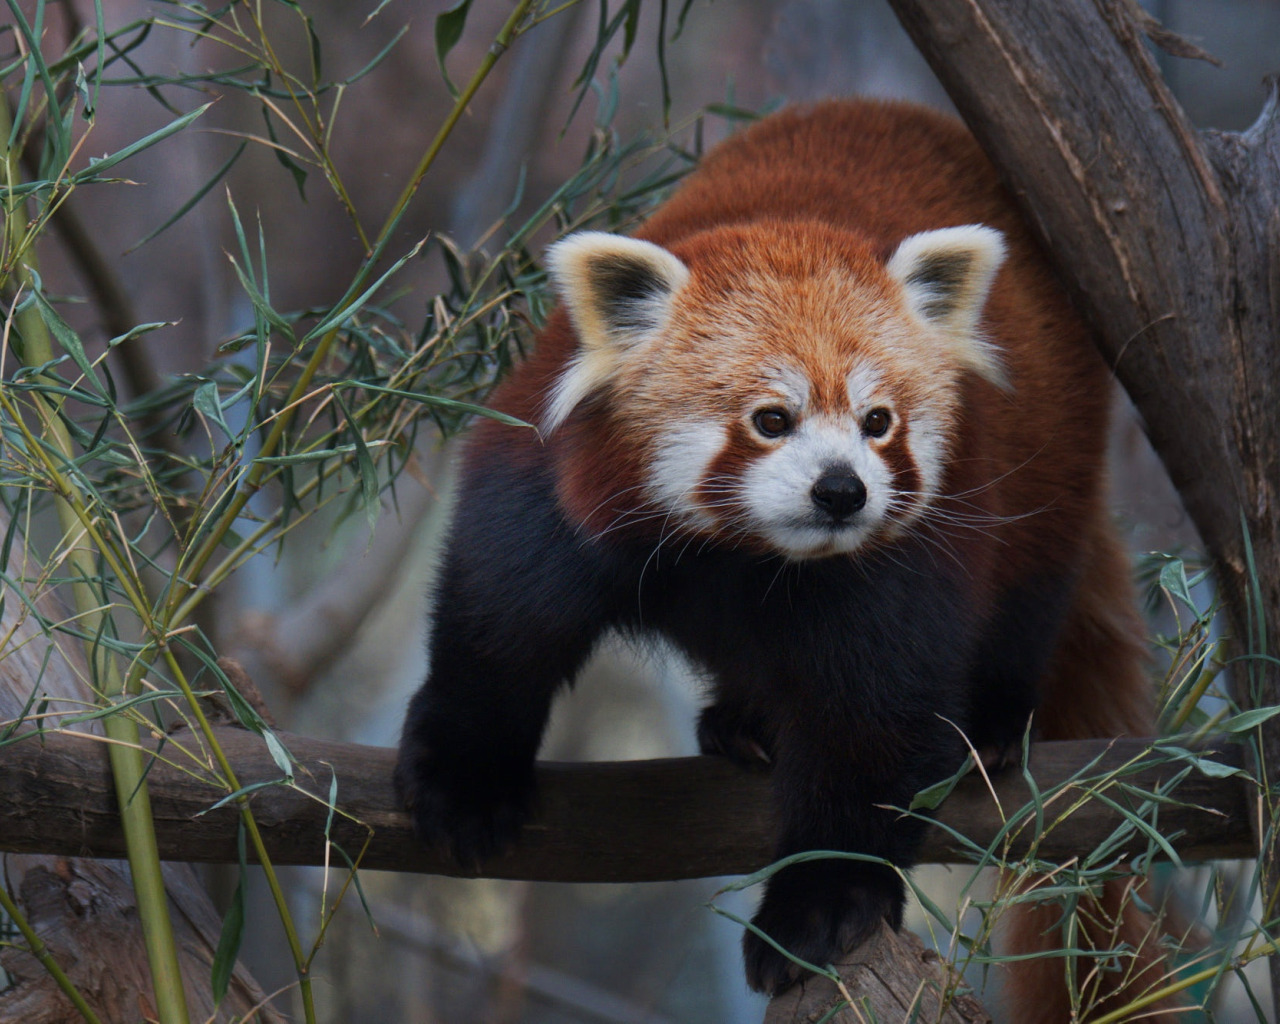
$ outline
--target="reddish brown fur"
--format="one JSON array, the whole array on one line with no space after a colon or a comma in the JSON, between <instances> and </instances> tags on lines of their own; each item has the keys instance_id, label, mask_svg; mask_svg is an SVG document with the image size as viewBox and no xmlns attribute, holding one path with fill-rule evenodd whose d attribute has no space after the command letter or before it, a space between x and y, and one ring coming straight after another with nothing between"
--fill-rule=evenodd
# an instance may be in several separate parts
<instances>
[{"instance_id":1,"label":"reddish brown fur","mask_svg":"<svg viewBox=\"0 0 1280 1024\"><path fill-rule=\"evenodd\" d=\"M984 609L1000 594L1043 571L1077 573L1080 583L1054 663L1042 683L1043 703L1036 722L1046 739L1143 734L1151 729L1140 625L1133 608L1126 561L1113 536L1104 502L1103 466L1110 387L1107 369L990 163L959 123L930 111L893 104L834 102L773 116L720 146L636 235L667 247L691 267L690 304L738 290L744 270L765 260L779 277L812 272L820 251L889 302L899 302L885 282L884 262L904 236L940 227L982 223L1003 232L1009 250L983 315L983 329L1002 351L1012 388L1007 392L971 374L961 384L961 419L943 487L958 514L1013 518L997 530L956 530L951 546L973 580L973 605ZM630 420L587 403L548 439L513 441L511 431L487 421L477 429L476 446L500 446L507 458L555 465L561 503L590 533L609 528L636 505L647 453ZM554 313L535 354L496 395L496 408L536 423L555 381L576 343L563 310ZM1045 986L1061 992L1061 959L1028 963L1013 980L1018 1021L1067 1020ZM1039 936L1055 911L1027 914L1010 932L1025 949L1060 943ZM745 436L725 450L714 469L732 474L752 454ZM915 471L903 455L893 467L906 477ZM819 394L817 404L839 404L844 395ZM1124 927L1137 936L1147 927L1140 921ZM664 416L659 407L641 410L644 416Z\"/></svg>"}]
</instances>

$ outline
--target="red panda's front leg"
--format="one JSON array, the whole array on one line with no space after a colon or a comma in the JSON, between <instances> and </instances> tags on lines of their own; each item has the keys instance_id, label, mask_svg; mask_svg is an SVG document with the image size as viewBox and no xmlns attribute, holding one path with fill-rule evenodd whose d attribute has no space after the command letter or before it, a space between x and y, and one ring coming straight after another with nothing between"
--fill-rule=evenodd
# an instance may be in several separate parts
<instances>
[{"instance_id":1,"label":"red panda's front leg","mask_svg":"<svg viewBox=\"0 0 1280 1024\"><path fill-rule=\"evenodd\" d=\"M556 690L572 680L609 622L616 577L606 558L562 522L549 484L535 469L475 463L468 467L436 590L428 678L409 704L394 781L401 800L411 812L418 837L462 866L473 870L514 842L534 800L534 762Z\"/></svg>"},{"instance_id":2,"label":"red panda's front leg","mask_svg":"<svg viewBox=\"0 0 1280 1024\"><path fill-rule=\"evenodd\" d=\"M873 936L886 921L895 931L902 923L905 888L899 871L914 864L926 823L900 814L917 792L955 770L964 756L956 731L935 714L922 714L900 730L872 713L858 723L813 722L789 729L778 737L773 779L780 827L777 858L807 851L846 851L867 856L867 860L832 856L799 862L783 868L770 878L752 924L794 956L822 968ZM804 970L752 931L743 935L747 982L759 991L777 995L799 979ZM849 749L860 751L851 764Z\"/></svg>"}]
</instances>

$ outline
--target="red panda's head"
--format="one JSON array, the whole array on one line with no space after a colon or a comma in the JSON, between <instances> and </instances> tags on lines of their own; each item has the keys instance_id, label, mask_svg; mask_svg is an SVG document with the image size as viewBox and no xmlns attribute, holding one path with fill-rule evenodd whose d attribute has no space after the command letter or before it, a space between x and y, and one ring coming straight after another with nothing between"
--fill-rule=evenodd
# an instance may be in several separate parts
<instances>
[{"instance_id":1,"label":"red panda's head","mask_svg":"<svg viewBox=\"0 0 1280 1024\"><path fill-rule=\"evenodd\" d=\"M863 239L818 224L781 222L719 228L694 235L667 249L643 240L590 232L569 236L550 249L548 264L576 332L579 347L548 395L541 429L548 437L576 413L608 417L607 443L627 446L643 470L630 495L600 493L599 501L657 523L664 533L705 536L803 559L843 553L895 536L921 516L939 491L956 425L963 375L974 374L1005 387L999 354L979 331L978 320L1005 248L1000 233L984 226L953 227L909 236L885 262Z\"/></svg>"}]
</instances>

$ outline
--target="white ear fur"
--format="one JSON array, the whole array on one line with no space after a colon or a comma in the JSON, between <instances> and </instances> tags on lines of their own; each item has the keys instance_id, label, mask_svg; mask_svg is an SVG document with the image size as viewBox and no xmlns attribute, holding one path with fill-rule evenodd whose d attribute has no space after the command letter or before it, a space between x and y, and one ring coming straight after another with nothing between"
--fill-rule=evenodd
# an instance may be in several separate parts
<instances>
[{"instance_id":1,"label":"white ear fur","mask_svg":"<svg viewBox=\"0 0 1280 1024\"><path fill-rule=\"evenodd\" d=\"M689 273L683 262L664 248L642 240L599 232L578 232L550 246L546 256L549 273L566 306L579 342L579 351L558 380L550 396L541 426L547 435L566 419L576 405L612 375L626 354L666 325L674 295L688 281Z\"/></svg>"},{"instance_id":2,"label":"white ear fur","mask_svg":"<svg viewBox=\"0 0 1280 1024\"><path fill-rule=\"evenodd\" d=\"M955 352L964 364L1000 387L1009 386L998 352L978 331L978 322L996 273L1005 256L1006 249L1001 232L982 225L968 225L919 233L903 239L885 268L902 288L908 307L916 316L947 334L956 344Z\"/></svg>"}]
</instances>

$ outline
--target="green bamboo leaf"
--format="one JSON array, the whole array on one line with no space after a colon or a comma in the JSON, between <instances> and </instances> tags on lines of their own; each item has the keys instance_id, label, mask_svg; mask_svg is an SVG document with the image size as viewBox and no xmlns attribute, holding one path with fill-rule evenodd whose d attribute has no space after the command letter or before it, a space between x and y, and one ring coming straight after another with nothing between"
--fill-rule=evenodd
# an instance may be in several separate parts
<instances>
[{"instance_id":1,"label":"green bamboo leaf","mask_svg":"<svg viewBox=\"0 0 1280 1024\"><path fill-rule=\"evenodd\" d=\"M1249 625L1248 634L1249 645L1248 650L1250 654L1267 655L1267 638L1266 607L1264 602L1247 519L1242 506L1240 513L1243 546L1246 564L1246 571L1249 588L1249 609L1253 614L1246 616Z\"/></svg>"},{"instance_id":2,"label":"green bamboo leaf","mask_svg":"<svg viewBox=\"0 0 1280 1024\"><path fill-rule=\"evenodd\" d=\"M62 720L64 724L78 724L117 714L130 709L144 707L153 707L160 704L182 698L182 692L175 689L156 690L133 696L123 700L118 700L102 708L70 716Z\"/></svg>"},{"instance_id":3,"label":"green bamboo leaf","mask_svg":"<svg viewBox=\"0 0 1280 1024\"><path fill-rule=\"evenodd\" d=\"M1199 610L1194 604L1185 570L1185 563L1180 559L1171 559L1165 563L1160 572L1159 582L1161 587L1197 614Z\"/></svg>"},{"instance_id":4,"label":"green bamboo leaf","mask_svg":"<svg viewBox=\"0 0 1280 1024\"><path fill-rule=\"evenodd\" d=\"M225 176L247 147L247 141L242 141L228 160L173 214L159 226L124 250L126 254L130 253L161 234L184 216Z\"/></svg>"},{"instance_id":5,"label":"green bamboo leaf","mask_svg":"<svg viewBox=\"0 0 1280 1024\"><path fill-rule=\"evenodd\" d=\"M640 0L625 0L621 13L624 18L624 41L620 61L625 61L630 52L635 40L639 23L640 10L641 6ZM665 10L665 0L662 1Z\"/></svg>"},{"instance_id":6,"label":"green bamboo leaf","mask_svg":"<svg viewBox=\"0 0 1280 1024\"><path fill-rule=\"evenodd\" d=\"M231 191L227 187L226 198L241 258L244 263L246 272L254 282L256 287L256 280L253 276L252 254L248 247L241 219Z\"/></svg>"},{"instance_id":7,"label":"green bamboo leaf","mask_svg":"<svg viewBox=\"0 0 1280 1024\"><path fill-rule=\"evenodd\" d=\"M973 760L967 758L960 770L951 776L918 792L911 801L908 810L913 811L922 809L935 810L951 793L959 782L973 770Z\"/></svg>"},{"instance_id":8,"label":"green bamboo leaf","mask_svg":"<svg viewBox=\"0 0 1280 1024\"><path fill-rule=\"evenodd\" d=\"M685 25L686 18L693 4L694 0L683 0L681 8L677 16L676 25L672 38L672 42L676 41L682 33Z\"/></svg>"},{"instance_id":9,"label":"green bamboo leaf","mask_svg":"<svg viewBox=\"0 0 1280 1024\"><path fill-rule=\"evenodd\" d=\"M1166 744L1160 744L1152 748L1157 752L1169 754L1193 766L1203 774L1211 778L1221 778L1237 776L1248 778L1248 774L1238 767L1215 761L1184 748Z\"/></svg>"},{"instance_id":10,"label":"green bamboo leaf","mask_svg":"<svg viewBox=\"0 0 1280 1024\"><path fill-rule=\"evenodd\" d=\"M317 462L336 457L345 458L358 452L358 448L354 443L329 448L308 450L279 456L261 456L252 460L268 465L289 466L313 462ZM375 447L390 444L390 441L380 441L366 442L366 447Z\"/></svg>"},{"instance_id":11,"label":"green bamboo leaf","mask_svg":"<svg viewBox=\"0 0 1280 1024\"><path fill-rule=\"evenodd\" d=\"M731 103L710 103L703 108L705 113L712 114L730 121L741 122L754 122L761 119L762 115L761 111L738 106Z\"/></svg>"},{"instance_id":12,"label":"green bamboo leaf","mask_svg":"<svg viewBox=\"0 0 1280 1024\"><path fill-rule=\"evenodd\" d=\"M459 94L448 75L446 64L446 57L460 39L463 33L472 0L460 0L436 17L434 27L436 59L445 84L452 98L456 100Z\"/></svg>"},{"instance_id":13,"label":"green bamboo leaf","mask_svg":"<svg viewBox=\"0 0 1280 1024\"><path fill-rule=\"evenodd\" d=\"M392 49L409 30L407 23L399 29L385 46L363 67L344 81L346 85L354 84L370 73L379 66ZM365 18L366 24L377 14L376 10ZM383 0L384 5L392 0Z\"/></svg>"},{"instance_id":14,"label":"green bamboo leaf","mask_svg":"<svg viewBox=\"0 0 1280 1024\"><path fill-rule=\"evenodd\" d=\"M127 146L115 153L102 158L91 158L87 167L71 176L71 181L76 185L90 180L134 155L183 130L203 114L212 104L208 103L178 118L162 128Z\"/></svg>"},{"instance_id":15,"label":"green bamboo leaf","mask_svg":"<svg viewBox=\"0 0 1280 1024\"><path fill-rule=\"evenodd\" d=\"M42 284L36 271L31 271L34 282L33 294L42 319L59 344L76 364L91 387L101 396L106 397L107 393L103 388L77 334L62 318L48 301L43 292Z\"/></svg>"},{"instance_id":16,"label":"green bamboo leaf","mask_svg":"<svg viewBox=\"0 0 1280 1024\"><path fill-rule=\"evenodd\" d=\"M236 964L244 933L245 911L244 878L247 868L245 827L242 820L238 832L238 845L240 869L235 890L223 921L219 940L212 966L212 977L211 984L215 1005L219 1005L225 996Z\"/></svg>"},{"instance_id":17,"label":"green bamboo leaf","mask_svg":"<svg viewBox=\"0 0 1280 1024\"><path fill-rule=\"evenodd\" d=\"M283 335L293 348L298 348L298 343L292 325L271 307L265 296L259 291L251 277L244 271L233 256L226 254L237 276L256 313Z\"/></svg>"},{"instance_id":18,"label":"green bamboo leaf","mask_svg":"<svg viewBox=\"0 0 1280 1024\"><path fill-rule=\"evenodd\" d=\"M268 728L262 731L262 735L274 762L291 783L294 778L294 760L276 735L274 731Z\"/></svg>"},{"instance_id":19,"label":"green bamboo leaf","mask_svg":"<svg viewBox=\"0 0 1280 1024\"><path fill-rule=\"evenodd\" d=\"M281 778L272 780L265 780L243 786L221 798L210 806L198 812L195 818L222 808L262 789L284 785L289 781Z\"/></svg>"},{"instance_id":20,"label":"green bamboo leaf","mask_svg":"<svg viewBox=\"0 0 1280 1024\"><path fill-rule=\"evenodd\" d=\"M195 409L208 419L212 420L226 434L228 438L234 440L235 435L224 418L221 404L218 395L217 383L210 381L206 381L198 386L193 396L193 405Z\"/></svg>"},{"instance_id":21,"label":"green bamboo leaf","mask_svg":"<svg viewBox=\"0 0 1280 1024\"><path fill-rule=\"evenodd\" d=\"M1231 717L1224 721L1218 726L1219 730L1229 735L1236 735L1250 731L1280 713L1280 707L1273 706L1250 710Z\"/></svg>"},{"instance_id":22,"label":"green bamboo leaf","mask_svg":"<svg viewBox=\"0 0 1280 1024\"><path fill-rule=\"evenodd\" d=\"M280 143L275 131L270 109L265 103L260 107L265 122L269 138L274 144L271 149L278 162L290 172L301 199L306 202L305 185L307 178L307 171L294 160Z\"/></svg>"},{"instance_id":23,"label":"green bamboo leaf","mask_svg":"<svg viewBox=\"0 0 1280 1024\"><path fill-rule=\"evenodd\" d=\"M26 719L29 712L36 703L41 692L40 683L43 679L54 650L55 644L48 644L45 648L40 667L23 707L19 712L0 733L0 746L4 746L17 732ZM0 617L3 613L4 598L0 595Z\"/></svg>"},{"instance_id":24,"label":"green bamboo leaf","mask_svg":"<svg viewBox=\"0 0 1280 1024\"><path fill-rule=\"evenodd\" d=\"M315 29L312 18L302 13L301 8L299 8L309 43L312 68L312 80L314 84L319 84L322 72L322 61L321 40Z\"/></svg>"},{"instance_id":25,"label":"green bamboo leaf","mask_svg":"<svg viewBox=\"0 0 1280 1024\"><path fill-rule=\"evenodd\" d=\"M659 9L659 25L657 35L657 61L659 69L662 101L663 123L665 127L669 127L670 112L672 101L666 57L666 31L668 7L668 0L660 0Z\"/></svg>"},{"instance_id":26,"label":"green bamboo leaf","mask_svg":"<svg viewBox=\"0 0 1280 1024\"><path fill-rule=\"evenodd\" d=\"M114 337L107 342L107 347L112 348L135 338L162 328L176 326L177 321L168 321L164 322L150 322L137 325L122 335Z\"/></svg>"},{"instance_id":27,"label":"green bamboo leaf","mask_svg":"<svg viewBox=\"0 0 1280 1024\"><path fill-rule=\"evenodd\" d=\"M377 471L359 426L336 388L333 392L334 399L348 424L356 450L356 459L361 481L361 496L368 522L371 530L375 528L380 511L379 498L379 485Z\"/></svg>"},{"instance_id":28,"label":"green bamboo leaf","mask_svg":"<svg viewBox=\"0 0 1280 1024\"><path fill-rule=\"evenodd\" d=\"M92 94L86 99L86 116L90 118L97 109L103 71L105 67L106 31L102 0L93 0L94 14L94 39L95 59Z\"/></svg>"},{"instance_id":29,"label":"green bamboo leaf","mask_svg":"<svg viewBox=\"0 0 1280 1024\"><path fill-rule=\"evenodd\" d=\"M424 239L415 244L409 252L398 260L370 286L354 300L348 301L346 296L341 299L333 311L304 335L303 342L313 339L340 327L356 315L389 278L420 252L427 240Z\"/></svg>"},{"instance_id":30,"label":"green bamboo leaf","mask_svg":"<svg viewBox=\"0 0 1280 1024\"><path fill-rule=\"evenodd\" d=\"M45 7L43 3L36 5L34 26L28 22L15 0L6 0L26 49L24 77L17 103L13 111L10 135L6 147L7 153L13 150L28 113L28 106L35 80L39 79L44 90L45 100L52 106L45 119L46 129L46 159L41 162L42 174L50 167L60 170L65 164L70 148L71 140L67 124L58 107L58 93L42 51L42 43L45 31L44 17Z\"/></svg>"},{"instance_id":31,"label":"green bamboo leaf","mask_svg":"<svg viewBox=\"0 0 1280 1024\"><path fill-rule=\"evenodd\" d=\"M438 406L465 413L484 416L512 426L533 428L533 425L510 415L475 404L435 395L413 392L357 381L337 382L334 389L347 387L391 395L422 404Z\"/></svg>"},{"instance_id":32,"label":"green bamboo leaf","mask_svg":"<svg viewBox=\"0 0 1280 1024\"><path fill-rule=\"evenodd\" d=\"M174 638L176 642L203 664L218 682L226 696L234 714L241 725L261 735L269 728L256 710L239 694L215 659L202 644L193 643L183 635ZM228 489L227 493L232 494L234 489Z\"/></svg>"}]
</instances>

